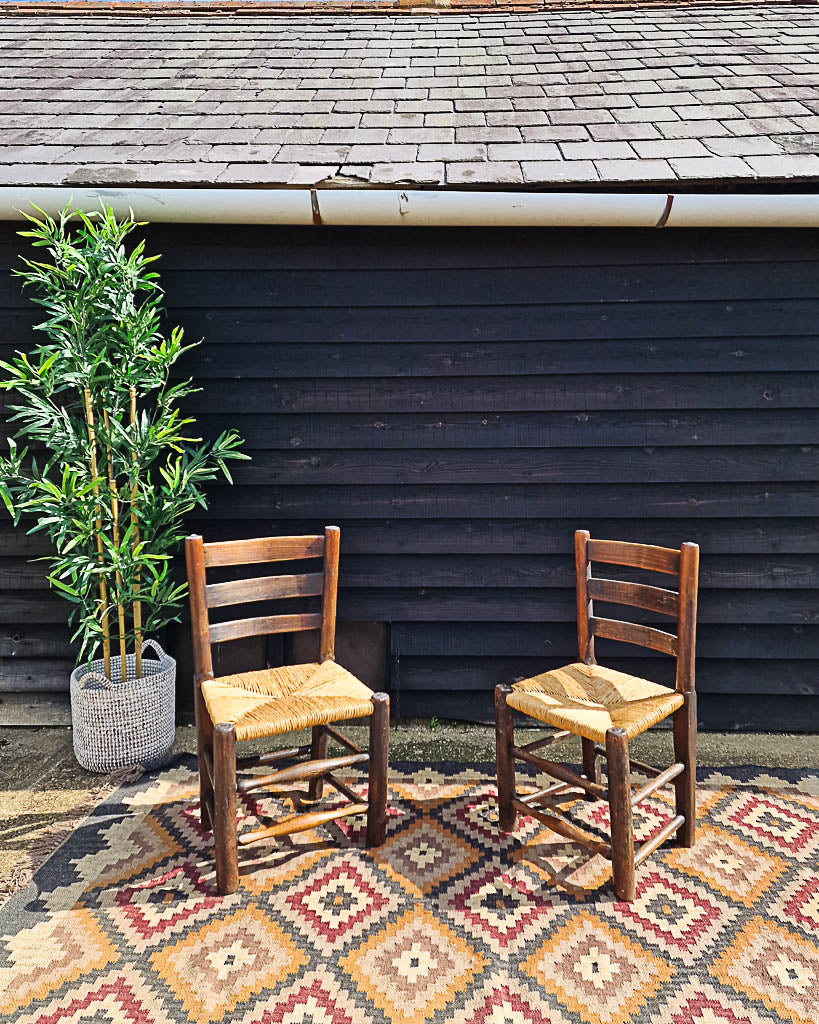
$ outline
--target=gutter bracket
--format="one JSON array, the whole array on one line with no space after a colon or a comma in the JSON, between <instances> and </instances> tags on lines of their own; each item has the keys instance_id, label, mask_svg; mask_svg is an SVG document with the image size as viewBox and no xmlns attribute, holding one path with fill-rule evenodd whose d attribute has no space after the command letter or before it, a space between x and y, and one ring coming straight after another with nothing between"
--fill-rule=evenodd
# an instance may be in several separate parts
<instances>
[{"instance_id":1,"label":"gutter bracket","mask_svg":"<svg viewBox=\"0 0 819 1024\"><path fill-rule=\"evenodd\" d=\"M319 204L318 195L316 188L310 188L310 198L312 211L313 225L319 227L323 225Z\"/></svg>"},{"instance_id":2,"label":"gutter bracket","mask_svg":"<svg viewBox=\"0 0 819 1024\"><path fill-rule=\"evenodd\" d=\"M670 216L674 200L674 196L671 194L667 194L666 204L662 214L654 227L661 228L665 227Z\"/></svg>"}]
</instances>

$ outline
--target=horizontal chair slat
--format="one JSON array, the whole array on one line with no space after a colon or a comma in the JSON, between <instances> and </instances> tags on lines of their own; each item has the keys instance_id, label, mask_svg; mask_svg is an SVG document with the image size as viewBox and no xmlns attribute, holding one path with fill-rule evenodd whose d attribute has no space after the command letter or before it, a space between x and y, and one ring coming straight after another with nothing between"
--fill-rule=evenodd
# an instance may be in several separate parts
<instances>
[{"instance_id":1,"label":"horizontal chair slat","mask_svg":"<svg viewBox=\"0 0 819 1024\"><path fill-rule=\"evenodd\" d=\"M210 625L210 643L218 643L250 636L320 629L323 621L320 613L270 616L250 618Z\"/></svg>"},{"instance_id":2,"label":"horizontal chair slat","mask_svg":"<svg viewBox=\"0 0 819 1024\"><path fill-rule=\"evenodd\" d=\"M630 566L675 575L679 574L679 564L680 556L678 550L656 546L635 544L627 542L600 540L588 540L587 555L589 561Z\"/></svg>"},{"instance_id":3,"label":"horizontal chair slat","mask_svg":"<svg viewBox=\"0 0 819 1024\"><path fill-rule=\"evenodd\" d=\"M677 649L677 637L672 634L640 624L604 618L591 617L589 621L590 629L593 635L605 638L648 647L670 655L676 655Z\"/></svg>"},{"instance_id":4,"label":"horizontal chair slat","mask_svg":"<svg viewBox=\"0 0 819 1024\"><path fill-rule=\"evenodd\" d=\"M290 575L263 577L206 585L206 599L208 607L212 608L273 599L280 599L320 595L323 590L323 573L312 574Z\"/></svg>"},{"instance_id":5,"label":"horizontal chair slat","mask_svg":"<svg viewBox=\"0 0 819 1024\"><path fill-rule=\"evenodd\" d=\"M591 599L637 607L675 617L678 612L678 596L676 592L656 587L628 582L591 577L588 581L588 594Z\"/></svg>"},{"instance_id":6,"label":"horizontal chair slat","mask_svg":"<svg viewBox=\"0 0 819 1024\"><path fill-rule=\"evenodd\" d=\"M324 556L324 535L305 535L307 536L273 537L209 543L204 545L205 567L228 566L275 561L297 560Z\"/></svg>"}]
</instances>

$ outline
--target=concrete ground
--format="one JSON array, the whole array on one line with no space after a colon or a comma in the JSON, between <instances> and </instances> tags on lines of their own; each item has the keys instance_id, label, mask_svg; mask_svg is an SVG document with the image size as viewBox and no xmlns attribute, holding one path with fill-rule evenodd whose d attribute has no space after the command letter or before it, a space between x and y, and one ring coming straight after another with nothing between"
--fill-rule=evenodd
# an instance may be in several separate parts
<instances>
[{"instance_id":1,"label":"concrete ground","mask_svg":"<svg viewBox=\"0 0 819 1024\"><path fill-rule=\"evenodd\" d=\"M16 728L0 728L0 897L27 883L31 874L87 813L122 781L123 775L105 776L86 772L74 760L69 727ZM490 763L494 760L494 730L488 725L430 721L400 722L391 731L391 761ZM702 767L748 766L819 769L819 735L700 733L698 761ZM668 730L654 730L632 741L633 757L659 766L673 761L671 735ZM192 725L178 728L174 753L195 752L196 741ZM580 762L579 741L570 740L560 746L559 758L568 762ZM356 741L366 743L366 727L350 726L345 731ZM522 743L541 735L537 730L520 729L516 737ZM257 741L246 748L270 749L276 742Z\"/></svg>"}]
</instances>

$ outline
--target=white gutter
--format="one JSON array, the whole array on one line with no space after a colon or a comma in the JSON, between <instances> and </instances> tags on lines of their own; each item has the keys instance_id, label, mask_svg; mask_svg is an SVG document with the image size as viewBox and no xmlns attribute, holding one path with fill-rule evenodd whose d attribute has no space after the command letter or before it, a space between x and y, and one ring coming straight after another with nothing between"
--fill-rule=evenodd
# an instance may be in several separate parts
<instances>
[{"instance_id":1,"label":"white gutter","mask_svg":"<svg viewBox=\"0 0 819 1024\"><path fill-rule=\"evenodd\" d=\"M131 210L137 220L177 223L410 226L677 227L819 227L819 194L755 194L745 195L642 193L551 193L345 189L262 189L109 187L87 188L4 186L0 188L0 220L22 220L22 210L30 210L32 202L53 215L70 203L85 210L97 208L102 200L121 215Z\"/></svg>"}]
</instances>

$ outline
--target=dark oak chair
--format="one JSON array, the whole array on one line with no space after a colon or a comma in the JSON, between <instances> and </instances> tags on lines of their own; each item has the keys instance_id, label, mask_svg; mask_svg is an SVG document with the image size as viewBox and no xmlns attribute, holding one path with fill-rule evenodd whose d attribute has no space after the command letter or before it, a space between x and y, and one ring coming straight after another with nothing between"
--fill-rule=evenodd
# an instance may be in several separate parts
<instances>
[{"instance_id":1,"label":"dark oak chair","mask_svg":"<svg viewBox=\"0 0 819 1024\"><path fill-rule=\"evenodd\" d=\"M699 550L697 544L685 543L679 550L617 541L592 540L586 530L575 533L575 557L579 662L506 686L497 686L495 696L499 821L501 831L513 832L517 812L535 817L561 835L611 859L615 894L623 901L635 899L635 869L672 835L682 847L692 847L695 841L696 701L694 672ZM676 689L596 665L594 636L627 642L660 651L676 657ZM578 786L590 800L607 800L610 808L611 842L603 843L570 822L538 806L545 798ZM673 715L675 763L663 771L629 758L629 740L669 716ZM662 786L674 781L677 813L635 850L632 808ZM593 600L642 608L677 619L677 635L656 628L594 615ZM629 566L677 577L678 591L591 576L592 562ZM564 766L536 755L534 751L574 734L582 738L583 775L579 775ZM558 729L557 733L518 748L514 740L514 710L529 715ZM559 781L523 799L516 793L515 760L530 764ZM632 792L631 769L650 778L648 782ZM602 784L601 756L607 760L607 785Z\"/></svg>"},{"instance_id":2,"label":"dark oak chair","mask_svg":"<svg viewBox=\"0 0 819 1024\"><path fill-rule=\"evenodd\" d=\"M202 825L214 833L217 887L220 894L234 893L238 885L237 847L314 828L344 816L367 813L367 846L379 846L385 840L389 726L389 697L373 691L334 661L334 647L340 530L332 525L322 535L265 538L204 544L201 535L185 539L192 625L195 703ZM265 669L214 678L210 645L242 637L320 629L319 661L312 663ZM237 836L236 793L244 794L309 778L308 800L320 801L325 781L347 799L342 806L287 816L259 830ZM262 616L210 624L209 609L251 602L321 596L321 612ZM271 576L207 584L206 571L210 568L321 558L321 572ZM311 727L311 743L258 756L236 759L236 741L277 735ZM363 750L334 728L332 723L366 716L370 719L369 752ZM369 781L366 801L333 774L335 770L368 763ZM297 762L266 775L252 774L237 781L237 769L282 762ZM338 757L327 758L328 736L350 752Z\"/></svg>"}]
</instances>

